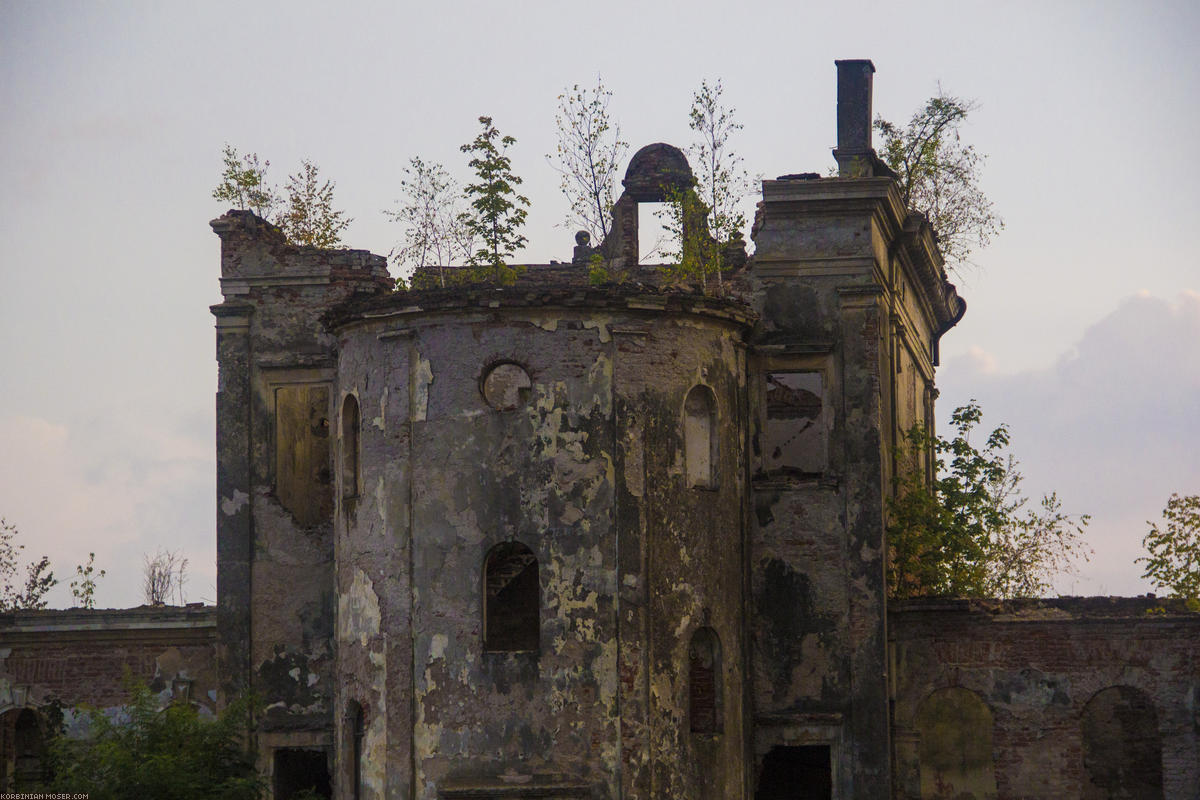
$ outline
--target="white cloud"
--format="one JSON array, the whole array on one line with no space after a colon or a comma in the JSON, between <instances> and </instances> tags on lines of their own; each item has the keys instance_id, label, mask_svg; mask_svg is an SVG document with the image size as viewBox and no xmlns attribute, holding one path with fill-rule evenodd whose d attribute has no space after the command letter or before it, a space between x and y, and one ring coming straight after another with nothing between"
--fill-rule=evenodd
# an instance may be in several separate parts
<instances>
[{"instance_id":1,"label":"white cloud","mask_svg":"<svg viewBox=\"0 0 1200 800\"><path fill-rule=\"evenodd\" d=\"M1003 374L972 351L947 362L939 374L939 415L944 420L951 409L973 397L980 400L986 428L1007 422L1012 432L1012 450L1020 461L1030 496L1056 490L1067 511L1093 514L1089 537L1097 553L1081 579L1060 581L1060 592L1134 594L1150 590L1134 560L1140 553L1147 520L1157 519L1171 492L1200 493L1200 351L1200 293L1185 290L1173 302L1141 292L1126 299L1113 311L1085 330L1076 345L1047 369Z\"/></svg>"},{"instance_id":2,"label":"white cloud","mask_svg":"<svg viewBox=\"0 0 1200 800\"><path fill-rule=\"evenodd\" d=\"M71 605L68 585L76 565L86 560L88 552L96 552L96 565L109 573L97 586L97 603L102 606L127 606L141 603L142 555L162 548L179 551L190 560L190 599L213 599L215 578L213 519L213 440L166 427L156 419L133 419L110 413L73 426L31 416L13 416L0 419L0 501L0 514L18 527L26 556L49 555L60 583L51 596L52 606Z\"/></svg>"}]
</instances>

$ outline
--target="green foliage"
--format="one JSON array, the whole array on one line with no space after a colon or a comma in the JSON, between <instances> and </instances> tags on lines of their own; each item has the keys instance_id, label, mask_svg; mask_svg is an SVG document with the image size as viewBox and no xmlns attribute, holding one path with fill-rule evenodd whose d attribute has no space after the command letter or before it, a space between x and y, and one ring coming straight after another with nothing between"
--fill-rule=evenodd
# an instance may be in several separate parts
<instances>
[{"instance_id":1,"label":"green foliage","mask_svg":"<svg viewBox=\"0 0 1200 800\"><path fill-rule=\"evenodd\" d=\"M20 582L18 566L20 555L25 546L15 541L19 531L15 525L0 517L0 612L27 609L43 609L47 607L46 595L58 582L53 574L48 557L44 555L26 565L24 583Z\"/></svg>"},{"instance_id":2,"label":"green foliage","mask_svg":"<svg viewBox=\"0 0 1200 800\"><path fill-rule=\"evenodd\" d=\"M678 248L663 253L668 263L661 268L668 281L679 283L694 283L707 290L711 279L715 279L719 287L721 282L722 262L720 248L717 242L710 236L704 222L709 213L709 209L693 188L667 190L667 200L660 213L664 228Z\"/></svg>"},{"instance_id":3,"label":"green foliage","mask_svg":"<svg viewBox=\"0 0 1200 800\"><path fill-rule=\"evenodd\" d=\"M466 224L466 216L458 205L461 195L459 188L441 164L414 157L405 169L406 178L401 181L403 197L397 201L397 209L383 212L404 228L403 242L391 251L393 262L406 266L412 278L413 288L445 287L448 283L446 267L458 259L465 261L470 258L475 249L472 235ZM436 265L436 281L428 284L430 276L417 270Z\"/></svg>"},{"instance_id":4,"label":"green foliage","mask_svg":"<svg viewBox=\"0 0 1200 800\"><path fill-rule=\"evenodd\" d=\"M1181 496L1173 492L1163 511L1163 526L1148 522L1151 528L1142 541L1149 557L1139 557L1135 562L1146 564L1143 577L1154 581L1157 587L1169 589L1171 596L1193 601L1200 600L1200 495Z\"/></svg>"},{"instance_id":5,"label":"green foliage","mask_svg":"<svg viewBox=\"0 0 1200 800\"><path fill-rule=\"evenodd\" d=\"M102 569L96 572L94 564L95 552L90 552L86 565L76 565L76 578L70 582L70 590L77 605L83 608L91 609L95 607L95 595L96 581L106 575L106 571Z\"/></svg>"},{"instance_id":6,"label":"green foliage","mask_svg":"<svg viewBox=\"0 0 1200 800\"><path fill-rule=\"evenodd\" d=\"M326 248L338 247L341 243L341 235L353 219L346 217L343 211L335 209L333 205L333 191L335 184L328 180L321 182L318 167L306 159L302 163L300 172L289 176L287 190L287 202L279 222L288 240L294 244Z\"/></svg>"},{"instance_id":7,"label":"green foliage","mask_svg":"<svg viewBox=\"0 0 1200 800\"><path fill-rule=\"evenodd\" d=\"M1090 553L1082 538L1090 517L1065 515L1055 494L1045 495L1034 508L1020 491L1021 478L1015 458L1004 452L1010 443L1007 427L1001 424L988 436L981 450L971 443L971 432L983 417L975 401L954 411L950 422L956 433L953 438L933 437L919 425L909 432L909 468L901 479L896 497L889 501L889 590L894 597L930 595L1011 597L1044 595L1051 587L1051 579L1058 573L1072 571L1075 558L1087 559ZM933 457L937 476L929 488L919 464Z\"/></svg>"},{"instance_id":8,"label":"green foliage","mask_svg":"<svg viewBox=\"0 0 1200 800\"><path fill-rule=\"evenodd\" d=\"M873 125L882 138L882 159L897 173L902 197L907 208L925 214L937 235L939 246L949 271L954 272L971 263L969 257L975 248L985 246L1004 226L1003 220L994 213L992 203L977 185L985 157L977 153L973 146L962 143L960 127L974 108L973 104L939 91L902 129L878 116Z\"/></svg>"},{"instance_id":9,"label":"green foliage","mask_svg":"<svg viewBox=\"0 0 1200 800\"><path fill-rule=\"evenodd\" d=\"M619 124L612 120L608 110L612 95L598 76L595 89L582 89L577 85L559 95L559 107L555 117L558 142L552 162L561 176L560 188L571 206L565 223L587 231L598 246L604 242L611 230L614 187L619 166L629 145L621 139Z\"/></svg>"},{"instance_id":10,"label":"green foliage","mask_svg":"<svg viewBox=\"0 0 1200 800\"><path fill-rule=\"evenodd\" d=\"M266 173L271 162L265 160L260 164L257 153L250 153L240 157L236 149L227 143L223 151L223 161L224 169L220 183L212 193L213 198L219 202L228 203L241 210L250 210L264 219L268 219L272 216L279 201L276 191L266 183Z\"/></svg>"},{"instance_id":11,"label":"green foliage","mask_svg":"<svg viewBox=\"0 0 1200 800\"><path fill-rule=\"evenodd\" d=\"M87 736L78 740L61 734L51 742L52 791L84 793L93 800L125 800L129 798L153 798L157 800L257 800L265 787L255 769L253 754L246 748L245 735L250 723L251 703L245 700L236 701L214 718L205 718L189 703L175 703L159 711L155 697L145 685L130 686L131 696L124 715L114 718L97 709L87 713Z\"/></svg>"},{"instance_id":12,"label":"green foliage","mask_svg":"<svg viewBox=\"0 0 1200 800\"><path fill-rule=\"evenodd\" d=\"M750 188L750 179L743 166L743 159L731 148L731 137L743 127L734 117L735 110L722 104L723 86L719 80L713 86L702 80L701 88L694 93L689 113L689 126L697 137L690 149L690 159L696 174L696 186L683 189L673 188L667 192L667 201L660 217L678 249L663 254L672 263L663 269L668 280L681 283L695 283L707 292L711 279L719 291L723 289L723 272L732 266L726 262L726 248L741 243L746 219L740 208Z\"/></svg>"},{"instance_id":13,"label":"green foliage","mask_svg":"<svg viewBox=\"0 0 1200 800\"><path fill-rule=\"evenodd\" d=\"M522 184L522 179L513 173L507 151L517 141L511 136L501 136L490 117L482 116L478 119L483 129L472 142L461 146L461 152L472 154L469 165L475 172L475 182L467 185L463 191L472 209L465 221L468 231L481 242L469 262L476 267L476 277L502 284L512 283L518 273L505 262L528 241L519 231L527 216L528 198L517 193L514 187Z\"/></svg>"},{"instance_id":14,"label":"green foliage","mask_svg":"<svg viewBox=\"0 0 1200 800\"><path fill-rule=\"evenodd\" d=\"M706 210L706 218L710 235L720 244L742 238L742 232L746 224L746 219L740 208L750 188L750 178L743 166L743 159L731 148L731 136L744 127L734 117L735 109L722 104L723 86L719 79L713 86L703 80L699 90L694 93L689 115L689 125L699 140L690 147L697 178L697 193Z\"/></svg>"}]
</instances>

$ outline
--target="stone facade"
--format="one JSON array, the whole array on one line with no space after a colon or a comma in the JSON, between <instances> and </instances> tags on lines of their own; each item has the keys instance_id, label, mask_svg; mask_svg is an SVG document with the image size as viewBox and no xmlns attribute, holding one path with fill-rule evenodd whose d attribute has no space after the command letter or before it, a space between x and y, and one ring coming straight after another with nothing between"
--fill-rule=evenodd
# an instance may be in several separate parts
<instances>
[{"instance_id":1,"label":"stone facade","mask_svg":"<svg viewBox=\"0 0 1200 800\"><path fill-rule=\"evenodd\" d=\"M871 62L839 62L839 176L791 175L763 182L752 259L730 271L719 297L660 286L656 271L635 268L637 205L691 179L681 151L659 142L632 159L611 242L577 241L575 265L530 265L514 284L393 293L382 256L287 245L278 230L248 212L232 211L211 223L221 240L222 303L217 306L218 599L213 659L223 697L251 688L268 704L253 737L278 800L315 773L337 798L583 797L587 798L1196 797L1199 614L1133 601L887 604L884 513L898 470L931 466L899 462L898 438L916 422L932 427L938 343L967 308L945 276L934 236L924 218L906 212L892 176L870 148ZM596 253L632 276L621 285L588 286L586 263Z\"/></svg>"}]
</instances>

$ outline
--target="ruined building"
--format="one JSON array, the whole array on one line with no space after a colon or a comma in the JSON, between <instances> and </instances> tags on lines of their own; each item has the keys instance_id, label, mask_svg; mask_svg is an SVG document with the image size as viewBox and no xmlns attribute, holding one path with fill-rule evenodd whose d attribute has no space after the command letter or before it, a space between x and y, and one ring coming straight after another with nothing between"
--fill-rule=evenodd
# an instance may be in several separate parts
<instances>
[{"instance_id":1,"label":"ruined building","mask_svg":"<svg viewBox=\"0 0 1200 800\"><path fill-rule=\"evenodd\" d=\"M932 420L939 341L965 313L925 218L906 212L893 179L871 151L871 62L839 61L837 178L805 174L764 181L751 261L728 277L731 289L718 297L657 287L650 278L595 288L580 265L531 266L515 285L392 293L383 256L293 246L252 213L232 211L211 223L221 242L221 303L213 307L217 325L218 595L215 623L179 618L177 630L207 636L213 658L139 661L165 693L215 679L218 698L252 688L267 702L253 737L278 799L312 783L340 798L822 798L1197 797L1200 785L1200 615L1154 599L888 602L885 589L884 515L902 430ZM632 158L612 235L595 250L628 266L637 264L637 206L691 175L682 152L657 143ZM46 662L45 616L29 613L5 622L0 677L32 694L72 690Z\"/></svg>"}]
</instances>

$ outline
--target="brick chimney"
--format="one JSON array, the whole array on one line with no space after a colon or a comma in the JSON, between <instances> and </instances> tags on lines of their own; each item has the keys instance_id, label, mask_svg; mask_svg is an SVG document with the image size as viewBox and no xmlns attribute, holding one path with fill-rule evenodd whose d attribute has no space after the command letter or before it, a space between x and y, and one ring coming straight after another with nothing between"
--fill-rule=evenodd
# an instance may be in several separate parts
<instances>
[{"instance_id":1,"label":"brick chimney","mask_svg":"<svg viewBox=\"0 0 1200 800\"><path fill-rule=\"evenodd\" d=\"M868 177L874 174L875 155L872 146L872 85L875 68L870 60L864 59L836 60L838 78L837 101L837 147L833 151L839 170L839 177Z\"/></svg>"}]
</instances>

